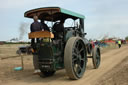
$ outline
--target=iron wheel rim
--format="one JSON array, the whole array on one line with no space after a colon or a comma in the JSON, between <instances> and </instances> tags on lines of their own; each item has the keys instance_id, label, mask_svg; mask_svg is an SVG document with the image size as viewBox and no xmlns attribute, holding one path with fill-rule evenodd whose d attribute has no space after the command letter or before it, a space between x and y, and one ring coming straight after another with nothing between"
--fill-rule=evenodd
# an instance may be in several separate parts
<instances>
[{"instance_id":1,"label":"iron wheel rim","mask_svg":"<svg viewBox=\"0 0 128 85\"><path fill-rule=\"evenodd\" d=\"M72 64L73 70L75 75L79 78L83 75L85 71L86 61L85 54L86 56L85 51L85 47L83 42L81 41L83 40L79 40L75 42L73 46L73 50L74 49L72 53L73 53L72 56Z\"/></svg>"}]
</instances>

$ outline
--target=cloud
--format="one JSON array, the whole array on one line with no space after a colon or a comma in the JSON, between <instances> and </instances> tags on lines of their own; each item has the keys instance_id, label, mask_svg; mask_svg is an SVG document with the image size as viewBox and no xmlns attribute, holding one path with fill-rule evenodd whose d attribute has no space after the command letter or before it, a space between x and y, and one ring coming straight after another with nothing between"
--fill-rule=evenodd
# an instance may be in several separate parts
<instances>
[{"instance_id":1,"label":"cloud","mask_svg":"<svg viewBox=\"0 0 128 85\"><path fill-rule=\"evenodd\" d=\"M103 16L99 17L102 19L98 20L100 18L94 17L93 18L89 17L90 18L92 18L87 21L85 20L86 22L85 27L86 29L84 30L88 33L87 37L90 38L99 38L101 36L105 36L103 35L108 34L109 36L113 36L122 37L120 38L127 36L128 34L127 27L128 29L128 22L127 24L128 20L128 16L111 16L105 17L107 16Z\"/></svg>"},{"instance_id":2,"label":"cloud","mask_svg":"<svg viewBox=\"0 0 128 85\"><path fill-rule=\"evenodd\" d=\"M128 25L128 10L127 12L128 4L127 6L128 0L87 0L89 1L85 0L47 0L2 0L0 4L0 12L1 10L0 19L1 17L0 23L4 23L0 26L0 29L5 28L8 30L6 32L6 29L3 33L10 32L10 33L17 30L20 22L24 21L28 23L29 23L33 22L28 20L30 19L24 19L23 14L26 11L30 9L42 7L53 6L57 6L77 12L81 14L85 15L86 19L85 20L85 30L88 34L87 37L93 38L97 38L107 33L110 35L123 36L128 35L128 29L127 31ZM15 34L11 36L19 35L16 33L12 33ZM1 35L2 36L4 34L1 34ZM5 27L2 27L3 26ZM11 28L13 29L10 29Z\"/></svg>"},{"instance_id":3,"label":"cloud","mask_svg":"<svg viewBox=\"0 0 128 85\"><path fill-rule=\"evenodd\" d=\"M3 0L0 4L0 9L7 9L16 8L14 9L19 8L35 5L36 4L48 2L50 0Z\"/></svg>"}]
</instances>

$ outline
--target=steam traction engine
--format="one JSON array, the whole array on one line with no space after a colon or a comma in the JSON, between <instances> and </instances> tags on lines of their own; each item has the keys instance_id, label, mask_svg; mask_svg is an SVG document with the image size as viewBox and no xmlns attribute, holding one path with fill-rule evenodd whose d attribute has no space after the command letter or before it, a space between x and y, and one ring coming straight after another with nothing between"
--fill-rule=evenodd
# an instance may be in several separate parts
<instances>
[{"instance_id":1,"label":"steam traction engine","mask_svg":"<svg viewBox=\"0 0 128 85\"><path fill-rule=\"evenodd\" d=\"M33 56L37 56L39 58L38 63L39 63L39 67L41 71L44 76L50 76L54 74L57 70L61 69L65 69L67 74L68 75L70 79L80 79L83 75L86 69L87 60L88 58L92 58L94 68L96 69L99 67L100 63L100 48L97 46L92 46L92 45L85 37L86 33L84 33L84 18L86 18L82 15L65 9L58 7L46 7L42 8L39 8L27 11L26 13L25 11L25 17L29 18L33 18L34 15L37 15L39 18L39 20L43 20L49 23L46 25L50 25L51 22L51 26L49 26L50 32L48 31L42 31L29 33L29 39L35 38L39 38L39 42L36 42L32 47L34 51L33 52ZM75 22L76 20L79 21L79 25L72 27L65 27L62 25L60 25L60 22L63 21L63 24L67 18L68 19L70 18Z\"/></svg>"}]
</instances>

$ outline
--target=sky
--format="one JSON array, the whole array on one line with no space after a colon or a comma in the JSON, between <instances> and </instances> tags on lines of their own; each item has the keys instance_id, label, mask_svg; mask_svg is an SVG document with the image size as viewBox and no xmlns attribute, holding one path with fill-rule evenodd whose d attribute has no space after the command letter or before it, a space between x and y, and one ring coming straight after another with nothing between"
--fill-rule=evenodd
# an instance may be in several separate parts
<instances>
[{"instance_id":1,"label":"sky","mask_svg":"<svg viewBox=\"0 0 128 85\"><path fill-rule=\"evenodd\" d=\"M28 10L41 7L56 6L64 8L82 14L86 17L85 22L85 31L87 34L85 37L89 39L99 39L105 36L113 37L124 38L127 36L128 36L128 10L127 12L128 6L128 0L0 0L1 1L0 6L0 41L4 41L9 40L12 38L19 38L20 33L19 30L21 24L23 23L27 23L28 25L26 28L26 32L22 39L23 40L28 40L28 34L30 29L29 26L33 21L32 19L26 18L24 16L24 12Z\"/></svg>"}]
</instances>

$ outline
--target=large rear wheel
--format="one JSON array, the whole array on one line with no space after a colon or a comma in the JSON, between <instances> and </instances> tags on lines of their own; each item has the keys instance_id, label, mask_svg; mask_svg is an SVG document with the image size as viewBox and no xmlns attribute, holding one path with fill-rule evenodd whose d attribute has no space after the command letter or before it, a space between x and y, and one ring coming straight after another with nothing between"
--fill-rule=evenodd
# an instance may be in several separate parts
<instances>
[{"instance_id":1,"label":"large rear wheel","mask_svg":"<svg viewBox=\"0 0 128 85\"><path fill-rule=\"evenodd\" d=\"M83 41L80 37L74 37L70 38L67 42L64 53L64 63L67 74L68 75L70 79L77 79L81 78L84 74L86 66L87 61L87 57L86 52L85 45Z\"/></svg>"}]
</instances>

